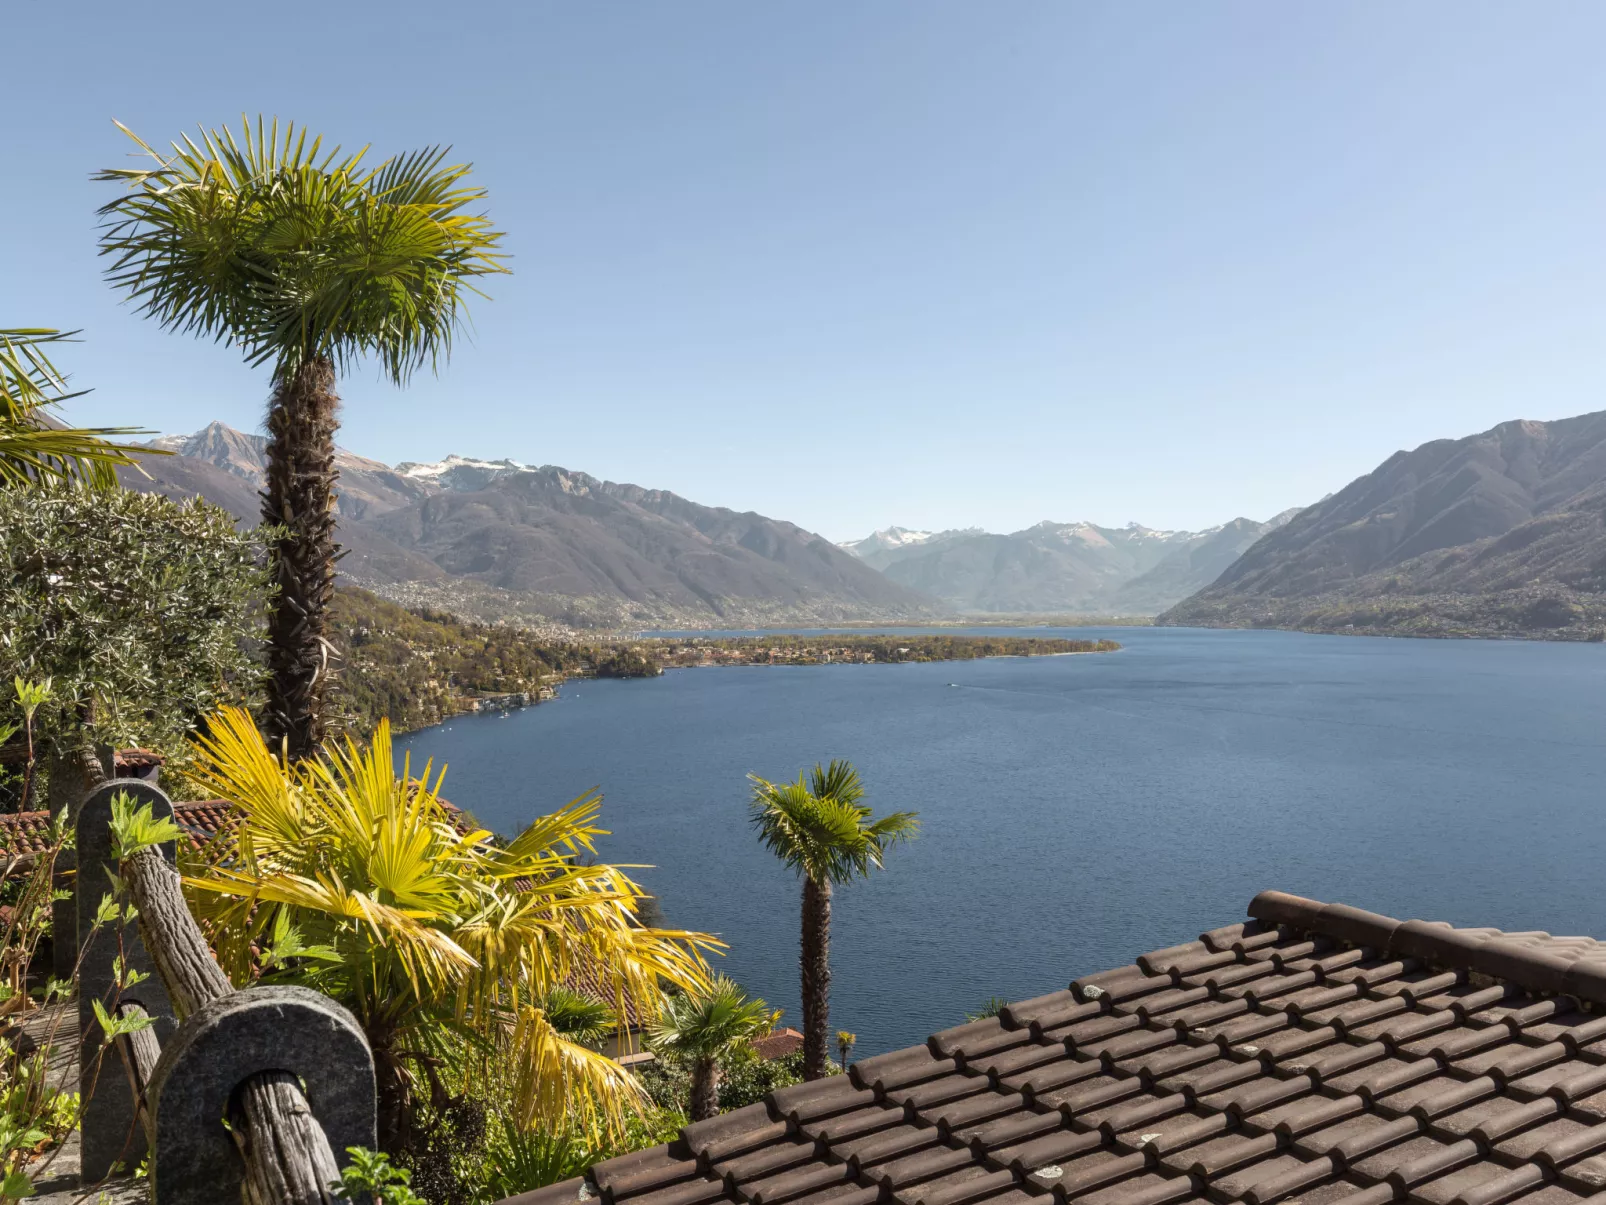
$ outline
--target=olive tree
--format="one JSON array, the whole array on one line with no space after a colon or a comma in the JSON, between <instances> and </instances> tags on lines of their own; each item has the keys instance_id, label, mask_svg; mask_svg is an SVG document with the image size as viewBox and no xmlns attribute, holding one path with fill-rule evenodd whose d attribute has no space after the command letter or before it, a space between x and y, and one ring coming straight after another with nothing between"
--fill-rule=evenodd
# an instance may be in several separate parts
<instances>
[{"instance_id":1,"label":"olive tree","mask_svg":"<svg viewBox=\"0 0 1606 1205\"><path fill-rule=\"evenodd\" d=\"M50 697L35 719L36 738L52 763L73 755L86 744L138 744L178 754L201 717L228 702L253 702L261 686L260 637L266 582L261 534L237 529L228 512L198 499L179 503L155 494L49 485L0 489L0 680L50 681Z\"/></svg>"}]
</instances>

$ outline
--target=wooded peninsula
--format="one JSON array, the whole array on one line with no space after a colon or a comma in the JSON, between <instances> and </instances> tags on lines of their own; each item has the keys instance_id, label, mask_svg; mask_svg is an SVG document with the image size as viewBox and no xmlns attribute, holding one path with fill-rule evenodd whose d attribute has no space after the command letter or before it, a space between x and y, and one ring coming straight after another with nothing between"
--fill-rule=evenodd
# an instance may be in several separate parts
<instances>
[{"instance_id":1,"label":"wooded peninsula","mask_svg":"<svg viewBox=\"0 0 1606 1205\"><path fill-rule=\"evenodd\" d=\"M527 706L551 697L558 685L571 678L656 676L665 669L713 666L896 663L1113 652L1122 647L1115 641L991 635L930 634L706 636L688 637L593 636L577 639L502 625L468 622L440 612L406 608L344 584L337 590L331 616L334 642L341 656L332 699L347 730L369 732L381 716L388 716L398 732L429 726L459 713Z\"/></svg>"}]
</instances>

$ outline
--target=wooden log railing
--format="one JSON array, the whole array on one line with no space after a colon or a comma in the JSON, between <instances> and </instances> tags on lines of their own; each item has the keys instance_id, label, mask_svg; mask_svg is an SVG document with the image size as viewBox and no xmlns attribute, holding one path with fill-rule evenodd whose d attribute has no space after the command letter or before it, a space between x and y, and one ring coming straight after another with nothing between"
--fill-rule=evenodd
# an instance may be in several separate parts
<instances>
[{"instance_id":1,"label":"wooden log railing","mask_svg":"<svg viewBox=\"0 0 1606 1205\"><path fill-rule=\"evenodd\" d=\"M218 964L185 903L170 844L137 849L116 867L138 914L137 929L98 933L83 921L98 907L94 886L110 856L110 800L119 794L152 806L155 816L172 815L166 795L149 783L115 779L91 789L79 812L79 929L85 948L79 1015L92 1014L94 998L126 1017L140 1017L151 1023L116 1040L131 1090L120 1098L100 1066L98 1027L84 1027L84 1181L93 1184L116 1162L132 1163L141 1144L151 1151L151 1198L161 1205L201 1205L238 1195L247 1205L322 1205L333 1200L330 1187L340 1178L336 1150L375 1144L375 1086L371 1053L353 1017L331 999L297 987L236 990ZM149 967L155 979L121 991L107 973L120 954L124 966ZM108 945L90 956L98 940Z\"/></svg>"}]
</instances>

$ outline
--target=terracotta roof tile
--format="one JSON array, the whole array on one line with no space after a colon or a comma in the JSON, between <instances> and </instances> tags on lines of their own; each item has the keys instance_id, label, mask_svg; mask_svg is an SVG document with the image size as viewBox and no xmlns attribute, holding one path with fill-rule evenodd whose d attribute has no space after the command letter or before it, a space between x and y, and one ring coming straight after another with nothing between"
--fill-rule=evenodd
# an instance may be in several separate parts
<instances>
[{"instance_id":1,"label":"terracotta roof tile","mask_svg":"<svg viewBox=\"0 0 1606 1205\"><path fill-rule=\"evenodd\" d=\"M32 855L42 852L48 847L50 820L48 811L31 811L27 812L0 814L0 859Z\"/></svg>"},{"instance_id":2,"label":"terracotta roof tile","mask_svg":"<svg viewBox=\"0 0 1606 1205\"><path fill-rule=\"evenodd\" d=\"M1167 1205L1189 1201L1276 1205L1571 1205L1606 1188L1606 946L1598 940L1399 921L1360 909L1267 892L1250 903L1250 921L1210 930L1197 940L1143 955L1131 965L1076 979L1067 990L1009 1006L998 1017L942 1030L922 1046L862 1060L847 1075L781 1090L760 1104L691 1128L672 1146L599 1164L587 1174L608 1205L871 1205L1022 1205L1051 1198L1066 1205ZM542 1205L576 1199L581 1180L543 1191Z\"/></svg>"},{"instance_id":3,"label":"terracotta roof tile","mask_svg":"<svg viewBox=\"0 0 1606 1205\"><path fill-rule=\"evenodd\" d=\"M50 821L49 812L41 811L0 814L0 858L39 853L47 847ZM178 802L173 805L175 821L197 848L235 821L231 804L220 800L191 802Z\"/></svg>"},{"instance_id":4,"label":"terracotta roof tile","mask_svg":"<svg viewBox=\"0 0 1606 1205\"><path fill-rule=\"evenodd\" d=\"M752 1045L761 1058L768 1060L783 1058L801 1050L803 1043L803 1036L798 1030L788 1027L775 1030L764 1036L753 1040Z\"/></svg>"}]
</instances>

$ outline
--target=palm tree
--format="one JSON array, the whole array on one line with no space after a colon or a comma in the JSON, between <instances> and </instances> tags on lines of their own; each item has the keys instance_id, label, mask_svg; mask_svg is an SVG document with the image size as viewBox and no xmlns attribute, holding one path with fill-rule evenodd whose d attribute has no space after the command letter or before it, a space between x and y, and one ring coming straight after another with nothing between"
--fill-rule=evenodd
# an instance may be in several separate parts
<instances>
[{"instance_id":1,"label":"palm tree","mask_svg":"<svg viewBox=\"0 0 1606 1205\"><path fill-rule=\"evenodd\" d=\"M155 166L105 170L95 178L127 185L128 193L103 206L102 254L112 257L107 278L167 329L192 332L240 348L250 364L271 369L264 521L272 530L277 593L269 617L269 699L265 717L271 735L286 742L292 760L315 755L321 744L329 646L327 618L339 549L335 542L337 375L365 356L373 356L390 381L402 386L420 366L439 367L463 321L473 278L505 270L497 250L501 237L484 215L466 211L486 194L464 184L470 165L445 163L446 149L430 148L366 167L362 152L323 151L321 138L259 118L240 135L214 130L172 144L172 154L160 154L123 127Z\"/></svg>"},{"instance_id":2,"label":"palm tree","mask_svg":"<svg viewBox=\"0 0 1606 1205\"><path fill-rule=\"evenodd\" d=\"M709 976L700 952L720 944L701 934L644 927L634 917L642 891L616 866L581 863L594 852L600 797L593 792L538 820L503 846L482 830L462 831L439 799L440 777L395 770L388 722L381 722L369 746L330 743L322 758L291 763L268 748L245 711L226 708L209 719L209 735L198 739L191 779L199 789L235 804L241 819L205 849L203 862L185 868L191 905L211 933L219 961L238 984L260 972L320 989L344 1003L362 1023L376 1059L382 1146L398 1154L414 1148L420 1080L439 1098L433 1070L444 1061L491 1056L511 1080L516 1125L574 1126L588 1133L621 1132L626 1113L646 1103L640 1086L625 1069L592 1048L601 1023L601 1010L581 1008L564 985L585 982L619 1015L657 1016L663 985L701 991Z\"/></svg>"},{"instance_id":3,"label":"palm tree","mask_svg":"<svg viewBox=\"0 0 1606 1205\"><path fill-rule=\"evenodd\" d=\"M656 1022L648 1028L648 1045L660 1054L674 1053L683 1056L690 1064L691 1083L689 1109L691 1120L698 1121L714 1116L718 1112L719 1059L743 1042L770 1031L779 1015L761 999L749 999L736 982L722 975L713 978L707 989L669 994Z\"/></svg>"},{"instance_id":4,"label":"palm tree","mask_svg":"<svg viewBox=\"0 0 1606 1205\"><path fill-rule=\"evenodd\" d=\"M856 1034L844 1030L837 1032L836 1037L840 1058L840 1067L845 1072L848 1066L849 1055L857 1040Z\"/></svg>"},{"instance_id":5,"label":"palm tree","mask_svg":"<svg viewBox=\"0 0 1606 1205\"><path fill-rule=\"evenodd\" d=\"M44 347L68 340L76 333L42 328L0 329L0 487L59 481L74 481L100 487L116 485L115 468L137 465L131 446L109 443L105 437L145 433L133 428L68 428L47 416L47 408L82 395L84 391L68 392L65 377L54 367Z\"/></svg>"},{"instance_id":6,"label":"palm tree","mask_svg":"<svg viewBox=\"0 0 1606 1205\"><path fill-rule=\"evenodd\" d=\"M773 783L752 775L751 818L763 843L803 879L801 954L802 1021L804 1037L804 1079L813 1080L825 1076L829 1050L829 931L833 888L881 869L886 849L899 841L914 838L919 824L915 812L893 813L872 821L870 808L861 803L865 793L856 770L847 761L833 760L827 768L817 765L809 775L800 774L795 782Z\"/></svg>"}]
</instances>

